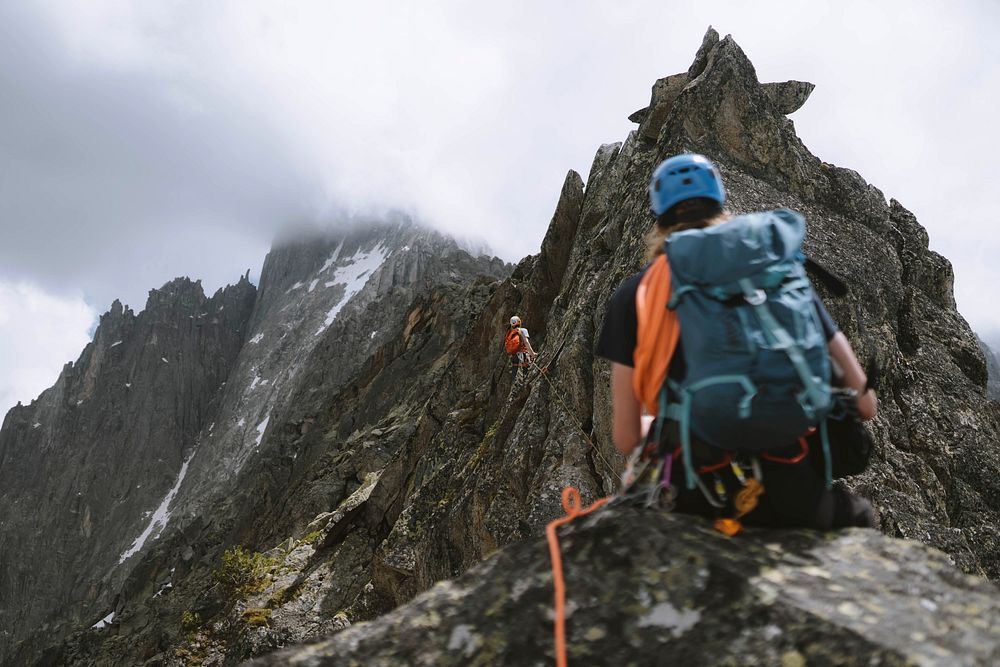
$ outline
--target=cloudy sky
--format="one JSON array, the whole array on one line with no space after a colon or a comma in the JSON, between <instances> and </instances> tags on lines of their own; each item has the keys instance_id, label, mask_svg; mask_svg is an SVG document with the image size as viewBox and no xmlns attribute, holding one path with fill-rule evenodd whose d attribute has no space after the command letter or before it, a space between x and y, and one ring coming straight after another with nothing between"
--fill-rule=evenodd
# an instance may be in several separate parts
<instances>
[{"instance_id":1,"label":"cloudy sky","mask_svg":"<svg viewBox=\"0 0 1000 667\"><path fill-rule=\"evenodd\" d=\"M980 333L1000 335L1000 313L990 302L1000 279L1000 226L985 193L1000 177L995 109L1000 98L999 10L993 2L708 2L635 1L554 3L378 2L183 0L143 3L126 0L12 0L0 3L0 414L17 400L28 401L54 381L62 364L77 357L97 318L116 297L141 310L147 291L180 274L201 278L209 291L259 268L272 236L285 225L329 220L338 209L404 208L448 231L479 236L510 261L537 251L567 168L586 173L598 144L623 139L632 126L625 117L646 104L654 79L687 69L708 24L736 37L764 80L801 79L818 85L809 103L792 117L807 147L827 161L852 168L915 212L930 232L932 246L956 264L959 309Z\"/></svg>"}]
</instances>

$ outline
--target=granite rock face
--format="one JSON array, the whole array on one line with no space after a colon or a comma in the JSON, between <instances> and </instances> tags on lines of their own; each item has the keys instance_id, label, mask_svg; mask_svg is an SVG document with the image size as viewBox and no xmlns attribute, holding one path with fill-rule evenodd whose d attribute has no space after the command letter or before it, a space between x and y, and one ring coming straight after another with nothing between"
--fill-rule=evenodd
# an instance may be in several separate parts
<instances>
[{"instance_id":1,"label":"granite rock face","mask_svg":"<svg viewBox=\"0 0 1000 667\"><path fill-rule=\"evenodd\" d=\"M802 211L808 222L807 252L851 287L845 298L822 292L825 302L863 360L874 359L884 369L879 417L869 426L877 446L870 470L842 483L874 502L882 532L935 547L967 574L1000 578L1000 404L986 399L987 364L976 338L955 307L951 265L928 248L927 233L900 202L889 201L856 173L824 162L807 151L788 116L808 96L808 83L762 84L740 46L710 29L689 70L657 81L648 107L632 116L640 126L622 142L599 147L586 180L569 171L539 253L510 268L465 254L452 242L366 236L362 230L277 248L269 255L239 349L196 442L171 510L170 528L109 575L79 577L98 586L93 603L59 626L46 653L40 639L22 645L22 656L47 664L152 665L233 664L294 642L311 641L387 612L517 542L486 565L379 623L344 633L358 662L420 663L423 654L411 643L374 648L370 639L434 620L407 620L423 605L441 617L460 604L472 618L483 609L463 591L499 591L491 573L536 572L523 594L546 599L543 550L536 541L547 521L561 514L560 490L573 484L588 501L614 492L623 462L610 443L609 368L592 354L611 293L644 263L645 236L652 224L645 189L656 163L680 151L699 151L717 161L735 213L785 206ZM983 601L994 589L955 573L936 552L862 532L830 537L765 532L745 541L743 576L725 575L726 545L693 520L660 517L653 533L678 535L681 550L731 583L733 604L714 585L693 589L705 576L655 560L660 543L640 544L651 581L634 611L616 609L616 588L578 599L577 617L594 620L578 650L612 652L612 629L649 628L629 649L643 648L638 661L654 662L653 647L676 639L693 652L702 643L709 662L732 648L700 641L728 615L767 607L767 572L775 570L791 582L792 601L760 628L783 652L773 653L754 636L740 639L762 661L826 661L844 646L889 664L961 657L959 664L995 657L995 638L971 622L967 653L911 606L871 610L858 605L872 596L902 606L900 595L845 572L843 592L800 568L800 560L840 575L849 557L903 585L887 560L933 579L912 583L937 606L932 587L954 602L941 626L948 631L974 615L966 601L994 620L997 609ZM445 639L484 664L526 656L547 663L551 626L537 620L531 632L514 623L501 640L454 619ZM587 533L565 549L602 565L585 586L620 577L629 540L646 540L631 514L587 522ZM541 358L515 386L501 344L506 321L515 312L523 318ZM225 551L260 552L249 584L227 593L219 583ZM912 631L910 650L868 631L865 616ZM676 599L655 586L669 571L686 573ZM137 519L130 534L106 547L116 560L143 527ZM526 613L512 594L496 598L504 614ZM854 599L841 618L814 606L825 600L840 605ZM87 629L111 610L117 614L108 628ZM431 661L442 639L425 629ZM801 627L800 610L819 628Z\"/></svg>"},{"instance_id":2,"label":"granite rock face","mask_svg":"<svg viewBox=\"0 0 1000 667\"><path fill-rule=\"evenodd\" d=\"M61 622L91 625L103 608L101 577L108 576L109 585L120 584L119 562L161 531L166 508L158 507L185 470L209 415L215 410L219 391L231 373L246 333L257 289L244 279L207 299L199 283L180 278L150 292L145 310L137 315L117 301L101 319L93 339L75 363L67 364L55 385L28 406L17 406L7 414L0 432L0 610L0 645L7 649L32 629L47 632L56 607L70 613Z\"/></svg>"},{"instance_id":3,"label":"granite rock face","mask_svg":"<svg viewBox=\"0 0 1000 667\"><path fill-rule=\"evenodd\" d=\"M101 320L93 341L38 400L9 412L0 435L0 572L0 659L23 663L65 634L84 628L91 640L124 631L136 633L130 644L146 655L141 637L148 628L153 646L193 603L188 600L165 627L159 626L159 608L183 596L183 581L204 583L197 577L213 571L224 547L283 539L353 493L359 469L378 470L393 444L360 440L358 428L371 427L410 401L420 404L435 379L432 366L464 328L466 299L511 271L500 259L472 256L448 238L404 221L363 221L337 230L279 242L265 260L259 290L244 279L207 300L198 284L182 278L153 291L139 316L117 302ZM105 660L94 657L59 658L61 649L51 649L40 662ZM351 440L365 455L338 453L342 440ZM137 658L125 651L120 664L134 664Z\"/></svg>"},{"instance_id":4,"label":"granite rock face","mask_svg":"<svg viewBox=\"0 0 1000 667\"><path fill-rule=\"evenodd\" d=\"M928 249L926 232L899 202L891 202L854 172L826 164L806 151L781 105L758 83L752 64L733 41L710 31L687 77L657 129L651 113L639 119L641 128L620 145L602 146L597 152L573 228L558 213L577 209L578 191L565 188L556 214L568 263L558 268L563 280L551 303L538 298L545 289L545 254L524 260L480 314L482 335L467 339L455 363L454 381L430 400L435 422L396 453L371 497L388 504L394 528L376 552L373 586L392 606L439 581L463 571L497 547L537 533L558 511L561 488L574 484L587 499L614 491L622 462L611 446L607 363L592 356L610 294L624 278L642 267L646 233L652 224L646 197L646 179L660 159L689 149L707 154L721 166L733 211L742 212L786 206L802 211L809 222L807 252L846 281L852 292L841 299L825 293L826 303L862 359L874 358L884 369L881 413L871 428L877 447L872 469L846 484L875 503L884 532L927 542L945 551L966 571L1000 577L1000 455L997 406L985 400L986 366L972 331L955 309L950 263ZM508 397L502 358L494 353L492 367L483 366L489 354L485 332L498 330L510 312L525 313L547 374L535 372ZM676 85L655 87L651 109L665 103L663 90ZM407 500L394 489L407 488Z\"/></svg>"}]
</instances>

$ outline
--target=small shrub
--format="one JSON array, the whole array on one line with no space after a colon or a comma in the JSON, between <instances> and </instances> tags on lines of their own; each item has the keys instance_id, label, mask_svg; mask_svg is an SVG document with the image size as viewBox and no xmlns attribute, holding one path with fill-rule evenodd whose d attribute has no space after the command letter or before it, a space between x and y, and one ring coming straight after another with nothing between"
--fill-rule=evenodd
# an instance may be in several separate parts
<instances>
[{"instance_id":1,"label":"small shrub","mask_svg":"<svg viewBox=\"0 0 1000 667\"><path fill-rule=\"evenodd\" d=\"M267 583L267 575L278 565L278 559L270 558L258 552L245 551L241 546L237 546L224 552L221 565L213 574L215 580L226 592L230 598L244 598L253 593L261 591Z\"/></svg>"},{"instance_id":2,"label":"small shrub","mask_svg":"<svg viewBox=\"0 0 1000 667\"><path fill-rule=\"evenodd\" d=\"M202 622L200 615L187 610L182 613L181 624L183 629L188 631L193 630L201 626Z\"/></svg>"},{"instance_id":3,"label":"small shrub","mask_svg":"<svg viewBox=\"0 0 1000 667\"><path fill-rule=\"evenodd\" d=\"M252 627L260 627L270 625L271 609L265 608L252 607L245 610L242 615L243 622Z\"/></svg>"}]
</instances>

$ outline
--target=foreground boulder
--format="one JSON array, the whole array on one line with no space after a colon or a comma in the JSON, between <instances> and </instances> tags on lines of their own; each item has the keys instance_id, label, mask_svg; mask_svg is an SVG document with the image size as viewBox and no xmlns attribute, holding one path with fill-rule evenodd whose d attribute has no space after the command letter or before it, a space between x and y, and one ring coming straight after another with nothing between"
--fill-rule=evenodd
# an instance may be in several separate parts
<instances>
[{"instance_id":1,"label":"foreground boulder","mask_svg":"<svg viewBox=\"0 0 1000 667\"><path fill-rule=\"evenodd\" d=\"M888 538L874 531L857 529L830 534L802 531L749 531L732 540L720 535L701 519L617 505L581 519L562 531L561 543L567 592L568 657L571 664L791 665L983 665L1000 663L1000 597L991 582L958 572L943 553L915 542ZM552 571L545 539L520 541L455 580L440 583L408 604L375 621L353 626L320 643L290 648L254 661L252 665L548 665L554 661Z\"/></svg>"}]
</instances>

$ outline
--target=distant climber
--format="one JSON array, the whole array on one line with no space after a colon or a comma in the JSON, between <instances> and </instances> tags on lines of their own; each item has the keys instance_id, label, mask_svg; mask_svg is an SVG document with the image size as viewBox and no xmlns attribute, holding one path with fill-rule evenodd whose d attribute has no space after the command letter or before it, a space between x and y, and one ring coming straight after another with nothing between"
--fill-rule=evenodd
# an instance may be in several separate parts
<instances>
[{"instance_id":1,"label":"distant climber","mask_svg":"<svg viewBox=\"0 0 1000 667\"><path fill-rule=\"evenodd\" d=\"M656 464L656 488L667 488L665 503L682 511L715 518L722 532L739 531L737 519L750 525L826 528L872 524L871 505L830 482L835 474L853 474L866 464L871 445L857 419L871 419L878 409L874 392L850 345L812 289L803 266L804 218L788 208L736 217L724 211L725 191L718 169L704 155L682 154L662 162L654 172L648 191L656 221L648 236L650 262L642 272L625 280L612 297L596 353L611 361L614 445L624 454ZM643 410L658 418L644 434Z\"/></svg>"},{"instance_id":2,"label":"distant climber","mask_svg":"<svg viewBox=\"0 0 1000 667\"><path fill-rule=\"evenodd\" d=\"M527 329L522 326L522 322L520 316L514 315L510 319L504 342L505 351L511 358L511 374L512 382L516 382L525 370L533 362L537 355L531 346L529 333Z\"/></svg>"}]
</instances>

